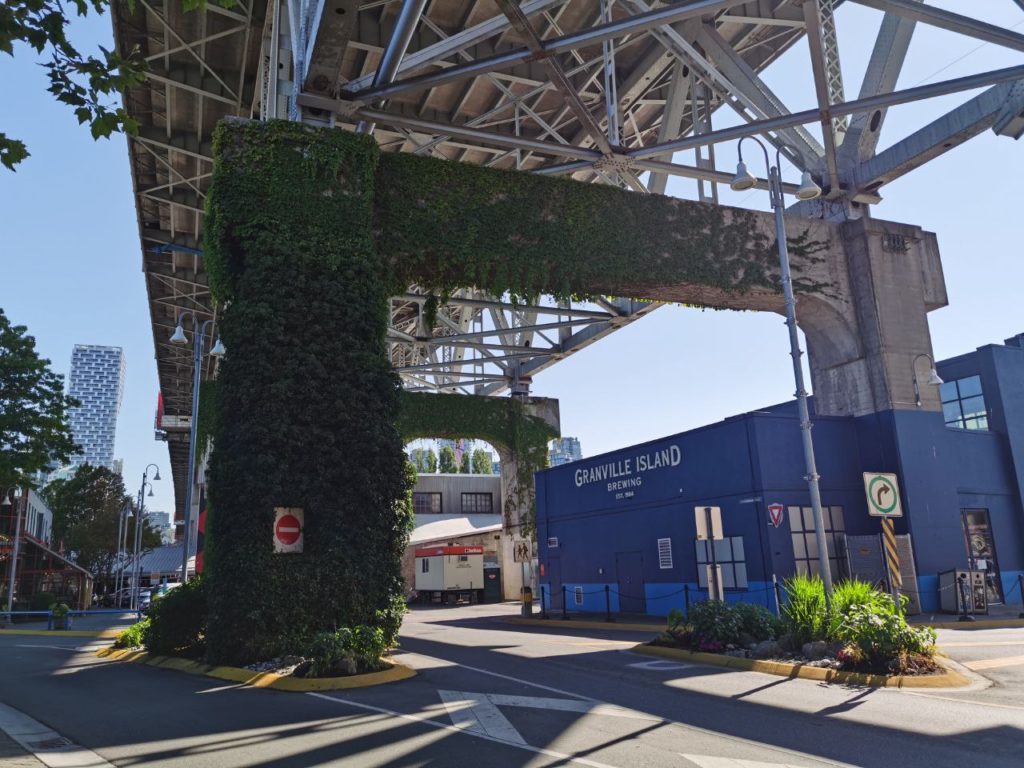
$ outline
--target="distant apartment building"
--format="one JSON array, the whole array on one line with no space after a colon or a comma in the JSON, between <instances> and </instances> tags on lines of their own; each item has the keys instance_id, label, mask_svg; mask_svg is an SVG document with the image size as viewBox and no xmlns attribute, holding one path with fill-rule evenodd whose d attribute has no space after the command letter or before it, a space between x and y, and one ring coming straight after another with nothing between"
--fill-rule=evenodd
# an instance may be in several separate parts
<instances>
[{"instance_id":1,"label":"distant apartment building","mask_svg":"<svg viewBox=\"0 0 1024 768\"><path fill-rule=\"evenodd\" d=\"M553 467L580 460L582 457L581 449L579 440L574 437L564 437L553 440L549 452L549 463Z\"/></svg>"},{"instance_id":2,"label":"distant apartment building","mask_svg":"<svg viewBox=\"0 0 1024 768\"><path fill-rule=\"evenodd\" d=\"M172 519L170 513L159 511L146 511L145 515L150 527L159 532L162 544L167 545L174 543L174 535L175 531Z\"/></svg>"},{"instance_id":3,"label":"distant apartment building","mask_svg":"<svg viewBox=\"0 0 1024 768\"><path fill-rule=\"evenodd\" d=\"M71 474L84 463L117 471L121 462L114 461L114 448L117 420L123 396L126 368L123 350L119 347L88 345L74 345L69 380L69 395L79 401L80 405L69 410L69 421L75 442L81 447L81 453L72 458L70 465L58 472L65 476Z\"/></svg>"}]
</instances>

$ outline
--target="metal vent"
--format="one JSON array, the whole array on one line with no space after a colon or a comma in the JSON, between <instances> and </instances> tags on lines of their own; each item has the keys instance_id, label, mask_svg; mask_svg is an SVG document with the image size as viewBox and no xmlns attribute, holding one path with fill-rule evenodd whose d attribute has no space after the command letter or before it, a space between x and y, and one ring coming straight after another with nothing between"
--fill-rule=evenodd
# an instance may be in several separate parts
<instances>
[{"instance_id":1,"label":"metal vent","mask_svg":"<svg viewBox=\"0 0 1024 768\"><path fill-rule=\"evenodd\" d=\"M659 567L661 569L671 569L673 566L672 543L670 538L661 538L657 540Z\"/></svg>"},{"instance_id":2,"label":"metal vent","mask_svg":"<svg viewBox=\"0 0 1024 768\"><path fill-rule=\"evenodd\" d=\"M574 599L575 605L579 606L583 605L583 588L580 586L575 586L574 589Z\"/></svg>"}]
</instances>

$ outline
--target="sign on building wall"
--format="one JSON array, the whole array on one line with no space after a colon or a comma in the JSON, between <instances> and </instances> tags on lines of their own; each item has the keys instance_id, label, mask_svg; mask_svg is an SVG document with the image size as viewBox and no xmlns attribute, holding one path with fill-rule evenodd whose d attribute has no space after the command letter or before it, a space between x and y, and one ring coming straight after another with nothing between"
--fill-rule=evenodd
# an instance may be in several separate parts
<instances>
[{"instance_id":1,"label":"sign on building wall","mask_svg":"<svg viewBox=\"0 0 1024 768\"><path fill-rule=\"evenodd\" d=\"M304 510L300 508L275 507L275 518L273 531L274 553L302 553L304 541L303 531L304 527Z\"/></svg>"},{"instance_id":2,"label":"sign on building wall","mask_svg":"<svg viewBox=\"0 0 1024 768\"><path fill-rule=\"evenodd\" d=\"M867 499L869 514L873 516L892 518L903 516L896 474L865 472L863 475L865 491Z\"/></svg>"},{"instance_id":3,"label":"sign on building wall","mask_svg":"<svg viewBox=\"0 0 1024 768\"><path fill-rule=\"evenodd\" d=\"M769 524L778 529L783 521L784 505L778 502L769 504L767 508L769 517Z\"/></svg>"}]
</instances>

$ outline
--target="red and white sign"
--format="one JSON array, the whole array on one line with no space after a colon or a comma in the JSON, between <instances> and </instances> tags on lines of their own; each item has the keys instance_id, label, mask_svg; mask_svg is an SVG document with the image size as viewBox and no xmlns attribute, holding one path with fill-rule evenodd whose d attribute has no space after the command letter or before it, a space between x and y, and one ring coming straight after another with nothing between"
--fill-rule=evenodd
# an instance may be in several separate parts
<instances>
[{"instance_id":1,"label":"red and white sign","mask_svg":"<svg viewBox=\"0 0 1024 768\"><path fill-rule=\"evenodd\" d=\"M781 525L783 518L784 506L779 503L773 503L768 505L769 521L770 524L777 528Z\"/></svg>"},{"instance_id":2,"label":"red and white sign","mask_svg":"<svg viewBox=\"0 0 1024 768\"><path fill-rule=\"evenodd\" d=\"M303 553L304 510L300 508L292 508L276 507L275 511L274 534L274 553Z\"/></svg>"},{"instance_id":3,"label":"red and white sign","mask_svg":"<svg viewBox=\"0 0 1024 768\"><path fill-rule=\"evenodd\" d=\"M416 549L414 553L415 557L430 557L450 555L482 555L485 549L481 546L439 546Z\"/></svg>"}]
</instances>

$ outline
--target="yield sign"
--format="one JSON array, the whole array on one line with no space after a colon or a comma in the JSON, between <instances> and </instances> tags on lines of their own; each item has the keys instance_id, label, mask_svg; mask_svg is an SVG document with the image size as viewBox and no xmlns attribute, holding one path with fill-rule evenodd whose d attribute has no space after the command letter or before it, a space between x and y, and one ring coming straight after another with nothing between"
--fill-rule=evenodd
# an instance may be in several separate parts
<instances>
[{"instance_id":1,"label":"yield sign","mask_svg":"<svg viewBox=\"0 0 1024 768\"><path fill-rule=\"evenodd\" d=\"M769 519L770 524L777 528L780 526L783 519L784 506L780 503L773 503L768 505Z\"/></svg>"},{"instance_id":2,"label":"yield sign","mask_svg":"<svg viewBox=\"0 0 1024 768\"><path fill-rule=\"evenodd\" d=\"M607 704L586 700L530 697L526 696L438 690L439 695L455 727L468 732L484 735L511 743L524 745L528 744L511 723L500 711L498 707L522 707L588 714L592 714L657 722L662 722L660 717Z\"/></svg>"}]
</instances>

